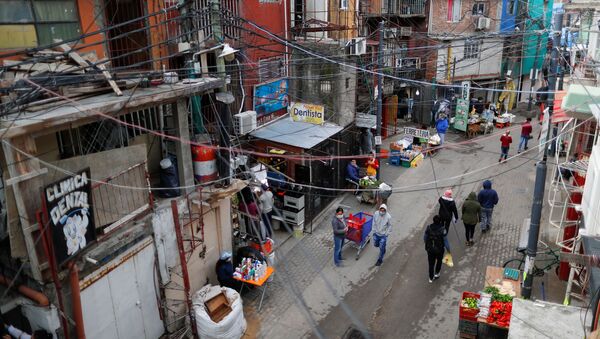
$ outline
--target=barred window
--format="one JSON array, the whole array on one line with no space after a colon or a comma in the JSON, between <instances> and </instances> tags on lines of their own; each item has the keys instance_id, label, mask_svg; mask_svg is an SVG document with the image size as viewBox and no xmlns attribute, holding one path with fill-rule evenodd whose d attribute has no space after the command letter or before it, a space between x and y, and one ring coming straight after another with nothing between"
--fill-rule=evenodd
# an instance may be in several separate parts
<instances>
[{"instance_id":1,"label":"barred window","mask_svg":"<svg viewBox=\"0 0 600 339\"><path fill-rule=\"evenodd\" d=\"M465 42L464 51L464 59L477 59L480 57L480 53L481 41L467 41Z\"/></svg>"},{"instance_id":2,"label":"barred window","mask_svg":"<svg viewBox=\"0 0 600 339\"><path fill-rule=\"evenodd\" d=\"M260 83L279 78L286 76L286 70L283 58L281 57L275 57L271 58L259 60L259 67L258 71L259 79Z\"/></svg>"}]
</instances>

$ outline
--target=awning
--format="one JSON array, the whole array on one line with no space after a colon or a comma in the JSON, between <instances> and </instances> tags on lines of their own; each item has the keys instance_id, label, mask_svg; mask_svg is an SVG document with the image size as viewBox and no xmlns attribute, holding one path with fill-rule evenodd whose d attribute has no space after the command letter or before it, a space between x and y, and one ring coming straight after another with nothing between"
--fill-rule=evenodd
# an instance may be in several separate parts
<instances>
[{"instance_id":1,"label":"awning","mask_svg":"<svg viewBox=\"0 0 600 339\"><path fill-rule=\"evenodd\" d=\"M561 108L561 106L565 96L567 95L567 91L559 91L555 92L554 104L554 108L552 116L552 120L551 122L555 124L557 123L569 121L571 118L567 113L566 111Z\"/></svg>"},{"instance_id":2,"label":"awning","mask_svg":"<svg viewBox=\"0 0 600 339\"><path fill-rule=\"evenodd\" d=\"M538 339L557 338L581 338L585 336L585 331L582 322L582 314L586 313L586 309L578 307L569 306L541 301L533 301L514 298L513 301L510 325L508 336L509 339L524 338ZM587 318L585 326L589 325L594 317L590 314Z\"/></svg>"},{"instance_id":3,"label":"awning","mask_svg":"<svg viewBox=\"0 0 600 339\"><path fill-rule=\"evenodd\" d=\"M596 104L600 104L600 88L592 86L584 86L576 84L570 84L567 94L563 100L561 107L565 111L568 116L581 120L585 120L593 116L593 112L589 105Z\"/></svg>"},{"instance_id":4,"label":"awning","mask_svg":"<svg viewBox=\"0 0 600 339\"><path fill-rule=\"evenodd\" d=\"M289 117L284 117L279 120L258 129L249 134L253 137L305 149L310 149L327 139L341 131L344 127L329 123L322 125L318 125L302 122L295 122Z\"/></svg>"}]
</instances>

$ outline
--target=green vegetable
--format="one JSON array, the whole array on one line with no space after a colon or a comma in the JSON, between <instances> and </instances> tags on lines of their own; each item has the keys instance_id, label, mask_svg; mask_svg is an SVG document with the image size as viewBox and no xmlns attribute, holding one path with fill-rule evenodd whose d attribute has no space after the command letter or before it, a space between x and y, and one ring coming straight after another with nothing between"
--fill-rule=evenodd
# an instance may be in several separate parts
<instances>
[{"instance_id":1,"label":"green vegetable","mask_svg":"<svg viewBox=\"0 0 600 339\"><path fill-rule=\"evenodd\" d=\"M478 299L469 297L462 300L464 301L462 302L463 306L463 307L472 308L478 308Z\"/></svg>"},{"instance_id":2,"label":"green vegetable","mask_svg":"<svg viewBox=\"0 0 600 339\"><path fill-rule=\"evenodd\" d=\"M499 293L499 289L493 286L488 286L484 288L484 293L487 293L492 295L492 301L507 302L512 302L513 298L512 296L505 294L503 294Z\"/></svg>"}]
</instances>

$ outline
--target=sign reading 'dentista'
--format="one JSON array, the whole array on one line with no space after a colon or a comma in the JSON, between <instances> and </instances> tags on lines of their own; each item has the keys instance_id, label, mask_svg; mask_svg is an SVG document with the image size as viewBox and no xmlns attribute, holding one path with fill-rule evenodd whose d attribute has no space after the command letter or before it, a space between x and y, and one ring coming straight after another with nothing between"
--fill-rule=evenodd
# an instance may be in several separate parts
<instances>
[{"instance_id":1,"label":"sign reading 'dentista'","mask_svg":"<svg viewBox=\"0 0 600 339\"><path fill-rule=\"evenodd\" d=\"M293 102L289 108L290 115L293 121L299 122L303 122L320 125L324 124L324 106L320 105L309 104Z\"/></svg>"},{"instance_id":2,"label":"sign reading 'dentista'","mask_svg":"<svg viewBox=\"0 0 600 339\"><path fill-rule=\"evenodd\" d=\"M91 181L90 169L88 168L47 186L44 191L47 209L50 216L50 224L55 258L57 263L61 264L70 258L96 239L92 208Z\"/></svg>"}]
</instances>

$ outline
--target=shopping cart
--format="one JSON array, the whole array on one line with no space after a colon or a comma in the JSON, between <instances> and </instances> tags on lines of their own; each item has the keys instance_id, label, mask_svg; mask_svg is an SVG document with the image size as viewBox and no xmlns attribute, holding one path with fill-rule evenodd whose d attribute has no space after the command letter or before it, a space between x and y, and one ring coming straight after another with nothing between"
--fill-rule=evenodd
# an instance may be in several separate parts
<instances>
[{"instance_id":1,"label":"shopping cart","mask_svg":"<svg viewBox=\"0 0 600 339\"><path fill-rule=\"evenodd\" d=\"M363 212L359 212L356 214L350 214L346 221L348 228L346 235L346 240L345 244L350 244L356 248L357 248L357 251L355 259L358 260L360 254L363 248L370 242L371 238L371 234L373 219L373 215Z\"/></svg>"}]
</instances>

